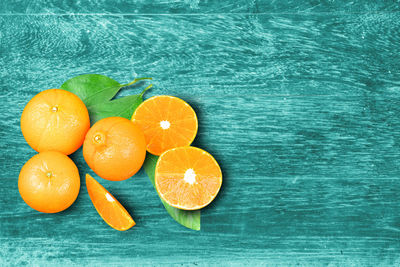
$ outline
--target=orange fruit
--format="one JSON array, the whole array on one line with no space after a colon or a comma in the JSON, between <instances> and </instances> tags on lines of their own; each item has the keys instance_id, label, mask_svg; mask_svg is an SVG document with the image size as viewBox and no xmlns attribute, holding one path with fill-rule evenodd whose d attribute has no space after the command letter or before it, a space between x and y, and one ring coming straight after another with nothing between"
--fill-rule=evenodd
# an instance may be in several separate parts
<instances>
[{"instance_id":1,"label":"orange fruit","mask_svg":"<svg viewBox=\"0 0 400 267\"><path fill-rule=\"evenodd\" d=\"M90 123L88 111L86 107L79 97L72 93L61 89L50 89L41 92L32 98L24 108L21 118L21 129L24 137L29 145L35 150L39 152L48 151L58 151L64 154L68 155L76 151L82 144L86 133L90 127Z\"/></svg>"},{"instance_id":2,"label":"orange fruit","mask_svg":"<svg viewBox=\"0 0 400 267\"><path fill-rule=\"evenodd\" d=\"M155 172L155 180L156 188L161 198L171 206L181 209L188 210L194 210L202 208L206 206L215 198L219 191L222 183L222 175L220 167L211 154L199 148L187 146L172 149L165 152L160 156L157 162Z\"/></svg>"},{"instance_id":3,"label":"orange fruit","mask_svg":"<svg viewBox=\"0 0 400 267\"><path fill-rule=\"evenodd\" d=\"M144 136L140 129L129 120L121 117L110 117L101 120L94 124L88 132L83 145L83 155L88 165L96 174L105 179L115 181L119 181L127 179L135 174L142 167L146 154L146 148Z\"/></svg>"},{"instance_id":4,"label":"orange fruit","mask_svg":"<svg viewBox=\"0 0 400 267\"><path fill-rule=\"evenodd\" d=\"M197 116L191 106L184 101L176 97L163 95L165 96L155 96L148 99L138 106L132 117L132 121L140 127L144 133L146 139L147 151L155 155L160 155L166 150L177 147L190 145L193 141L197 133L198 125Z\"/></svg>"},{"instance_id":5,"label":"orange fruit","mask_svg":"<svg viewBox=\"0 0 400 267\"><path fill-rule=\"evenodd\" d=\"M59 152L53 151L46 151L35 155L25 163L20 172L18 183L19 192L24 201L32 208L38 211L46 213L56 213L64 210L71 206L76 199L80 189L80 178L78 170L73 161L67 156Z\"/></svg>"},{"instance_id":6,"label":"orange fruit","mask_svg":"<svg viewBox=\"0 0 400 267\"><path fill-rule=\"evenodd\" d=\"M122 231L127 230L136 224L125 208L100 184L93 178L88 174L86 174L86 185L89 195L94 206L99 214L108 225L117 230Z\"/></svg>"}]
</instances>

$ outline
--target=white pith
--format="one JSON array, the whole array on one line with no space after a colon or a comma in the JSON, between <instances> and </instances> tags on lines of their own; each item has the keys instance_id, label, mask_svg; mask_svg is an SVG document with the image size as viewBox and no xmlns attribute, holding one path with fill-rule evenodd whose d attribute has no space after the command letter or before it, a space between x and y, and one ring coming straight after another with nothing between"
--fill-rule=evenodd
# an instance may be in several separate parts
<instances>
[{"instance_id":1,"label":"white pith","mask_svg":"<svg viewBox=\"0 0 400 267\"><path fill-rule=\"evenodd\" d=\"M184 175L184 179L186 183L192 184L196 182L196 175L193 169L192 168L188 168L190 169L187 169Z\"/></svg>"},{"instance_id":2,"label":"white pith","mask_svg":"<svg viewBox=\"0 0 400 267\"><path fill-rule=\"evenodd\" d=\"M106 199L110 202L114 202L115 201L113 197L108 193L106 193Z\"/></svg>"},{"instance_id":3,"label":"white pith","mask_svg":"<svg viewBox=\"0 0 400 267\"><path fill-rule=\"evenodd\" d=\"M170 122L166 120L164 120L160 122L160 127L165 130L170 128Z\"/></svg>"}]
</instances>

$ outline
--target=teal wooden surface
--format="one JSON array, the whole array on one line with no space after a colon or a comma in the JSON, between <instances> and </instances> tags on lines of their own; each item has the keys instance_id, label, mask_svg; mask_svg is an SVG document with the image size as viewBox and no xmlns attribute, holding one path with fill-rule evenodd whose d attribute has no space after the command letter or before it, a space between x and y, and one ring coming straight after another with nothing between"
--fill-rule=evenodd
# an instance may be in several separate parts
<instances>
[{"instance_id":1,"label":"teal wooden surface","mask_svg":"<svg viewBox=\"0 0 400 267\"><path fill-rule=\"evenodd\" d=\"M160 265L165 264L216 265L269 265L400 266L400 5L399 1L105 1L98 0L73 1L0 1L0 167L0 265L38 265L55 264L78 265ZM20 168L35 153L24 141L19 125L19 119L26 102L41 90L58 87L69 78L84 73L98 73L107 75L122 83L130 82L135 76L152 76L155 87L146 95L171 94L187 100L199 115L199 133L194 143L212 153L220 163L224 176L223 187L217 199L202 211L202 229L198 233L176 224L167 214L143 171L127 181L115 182L100 180L128 208L138 225L124 233L112 230L100 218L92 206L82 178L81 192L73 206L63 213L48 215L32 211L18 195L17 181ZM80 150L72 155L82 175L89 171ZM121 95L139 92L140 88L124 89Z\"/></svg>"}]
</instances>

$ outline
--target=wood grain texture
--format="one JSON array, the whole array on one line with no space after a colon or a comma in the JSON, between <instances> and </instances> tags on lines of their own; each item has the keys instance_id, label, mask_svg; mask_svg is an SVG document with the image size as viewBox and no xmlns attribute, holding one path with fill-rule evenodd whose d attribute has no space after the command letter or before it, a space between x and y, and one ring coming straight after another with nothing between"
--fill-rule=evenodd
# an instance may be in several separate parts
<instances>
[{"instance_id":1,"label":"wood grain texture","mask_svg":"<svg viewBox=\"0 0 400 267\"><path fill-rule=\"evenodd\" d=\"M400 55L400 12L379 14L333 15L216 15L204 17L200 16L96 16L0 16L0 23L2 30L1 47L2 61L9 66L16 64L22 68L21 72L9 67L4 69L2 74L9 80L35 81L36 91L52 86L57 87L72 76L84 73L103 73L121 82L129 82L133 75L151 74L159 83L159 88L171 94L200 95L299 95L344 95L359 96L375 94L380 95L399 95L400 77L398 70ZM22 84L30 88L32 84Z\"/></svg>"},{"instance_id":2,"label":"wood grain texture","mask_svg":"<svg viewBox=\"0 0 400 267\"><path fill-rule=\"evenodd\" d=\"M6 1L0 1L0 11L4 14L37 14L50 13L54 14L75 13L83 14L100 13L124 14L128 13L141 14L188 14L255 13L295 13L299 12L304 13L322 12L330 13L334 12L349 13L391 11L399 11L400 7L399 2L395 0L361 0L357 1L335 0L307 0L303 1L291 0L286 1L266 0L254 0L250 1L246 0L225 1L211 0L156 0L152 1L142 0L135 1L125 0L105 1L107 0L82 0L78 1L64 0L39 0L35 1L25 0L19 0L12 4Z\"/></svg>"},{"instance_id":3,"label":"wood grain texture","mask_svg":"<svg viewBox=\"0 0 400 267\"><path fill-rule=\"evenodd\" d=\"M0 18L0 167L0 265L46 264L91 265L151 265L174 264L288 265L377 266L400 265L400 45L400 15L397 1L240 1L230 4L215 1L137 2L135 7L123 0L108 5L105 1L81 1L80 5L68 1L20 1L14 5L0 3ZM194 144L211 152L220 163L224 176L223 188L214 203L202 211L202 230L198 232L185 229L167 215L143 170L131 179L121 182L100 181L128 208L137 224L132 230L122 233L112 230L98 216L87 194L83 178L80 196L71 208L59 214L40 214L30 209L18 195L17 181L20 167L36 153L25 143L18 123L23 109L30 98L42 90L59 86L69 78L84 73L102 73L126 84L136 75L153 77L155 86L147 95L172 94L188 100L199 116L199 133ZM79 168L81 176L90 171L79 151L71 156ZM138 93L143 88L131 87L122 91L120 95ZM79 15L42 15L46 13L68 14L75 12L105 14Z\"/></svg>"}]
</instances>

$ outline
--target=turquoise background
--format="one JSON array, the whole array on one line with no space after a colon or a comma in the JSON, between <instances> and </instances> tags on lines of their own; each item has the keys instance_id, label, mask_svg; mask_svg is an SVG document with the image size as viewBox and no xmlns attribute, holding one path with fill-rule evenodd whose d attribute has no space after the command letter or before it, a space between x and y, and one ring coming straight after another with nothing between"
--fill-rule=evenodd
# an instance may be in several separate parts
<instances>
[{"instance_id":1,"label":"turquoise background","mask_svg":"<svg viewBox=\"0 0 400 267\"><path fill-rule=\"evenodd\" d=\"M400 265L400 5L399 1L363 1L327 0L283 1L239 0L235 1L171 0L144 1L64 0L0 1L0 167L0 265L25 265L64 264L68 265L185 264L275 265L390 266ZM69 78L84 73L105 74L124 84L136 77L154 77L154 87L146 96L169 94L185 99L194 107L199 117L199 133L194 144L214 154L222 167L224 178L222 190L216 200L202 211L202 230L195 231L184 228L168 216L144 171L124 182L111 182L99 179L130 211L138 225L126 232L114 231L102 221L90 202L83 179L80 196L70 209L57 215L41 214L29 208L18 195L17 181L21 166L36 153L24 142L19 125L20 115L26 103L36 94L45 89L58 87ZM80 150L71 156L83 175L89 171ZM119 95L140 92L141 88L128 88Z\"/></svg>"}]
</instances>

